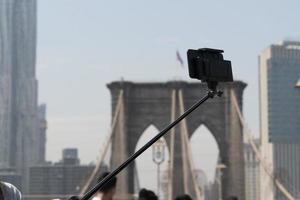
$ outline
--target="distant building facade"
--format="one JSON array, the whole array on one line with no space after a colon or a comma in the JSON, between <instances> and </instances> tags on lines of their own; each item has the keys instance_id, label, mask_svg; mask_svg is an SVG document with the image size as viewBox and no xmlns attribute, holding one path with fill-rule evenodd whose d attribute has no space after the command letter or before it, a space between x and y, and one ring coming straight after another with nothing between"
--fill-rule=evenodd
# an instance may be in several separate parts
<instances>
[{"instance_id":1,"label":"distant building facade","mask_svg":"<svg viewBox=\"0 0 300 200\"><path fill-rule=\"evenodd\" d=\"M46 152L46 139L47 141L46 134L47 127L46 112L46 104L40 104L38 108L38 132L39 136L38 149L39 154L38 157L38 163L42 163L45 162Z\"/></svg>"},{"instance_id":2,"label":"distant building facade","mask_svg":"<svg viewBox=\"0 0 300 200\"><path fill-rule=\"evenodd\" d=\"M250 144L246 143L244 145L245 171L245 196L246 200L260 200L260 165L252 148ZM255 143L258 148L259 146L259 140L255 140Z\"/></svg>"},{"instance_id":3,"label":"distant building facade","mask_svg":"<svg viewBox=\"0 0 300 200\"><path fill-rule=\"evenodd\" d=\"M53 164L49 163L45 163L40 165L30 167L30 182L29 195L25 199L32 200L36 199L41 200L60 198L61 199L67 199L68 196L73 195L77 195L80 191L86 182L88 177L92 172L95 166L96 165L80 165L79 159L77 155L77 149L63 149L63 158L61 162ZM100 170L100 171L104 171L108 169L104 164Z\"/></svg>"},{"instance_id":4,"label":"distant building facade","mask_svg":"<svg viewBox=\"0 0 300 200\"><path fill-rule=\"evenodd\" d=\"M64 165L79 165L80 163L80 161L78 157L78 152L77 148L68 148L63 150L63 161Z\"/></svg>"},{"instance_id":5,"label":"distant building facade","mask_svg":"<svg viewBox=\"0 0 300 200\"><path fill-rule=\"evenodd\" d=\"M204 200L210 200L209 197L209 183L206 175L204 171L200 169L195 169L197 183L200 187L202 192L202 194L201 194Z\"/></svg>"},{"instance_id":6,"label":"distant building facade","mask_svg":"<svg viewBox=\"0 0 300 200\"><path fill-rule=\"evenodd\" d=\"M24 187L22 191L26 190L28 176L28 166L38 162L38 147L37 112L37 82L35 74L36 50L36 0L0 0L0 111L0 169L6 168L10 168L15 170L17 174L21 174L23 177L22 182Z\"/></svg>"},{"instance_id":7,"label":"distant building facade","mask_svg":"<svg viewBox=\"0 0 300 200\"><path fill-rule=\"evenodd\" d=\"M222 176L222 174L221 170L217 168L217 166L216 165L215 172L215 176L213 181L211 182L210 183L208 187L209 193L205 198L205 200L219 200L223 198L221 192L222 194L222 182L220 181ZM220 156L218 159L218 166L220 163Z\"/></svg>"},{"instance_id":8,"label":"distant building facade","mask_svg":"<svg viewBox=\"0 0 300 200\"><path fill-rule=\"evenodd\" d=\"M260 92L260 121L261 143L261 150L263 158L268 164L270 169L273 169L275 175L284 185L295 198L300 198L300 136L299 132L300 128L300 93L299 89L295 87L299 79L300 71L300 42L285 41L276 45L272 45L261 53L259 58ZM272 181L265 172L261 170L261 199L274 199L278 200L285 199L280 192L275 189Z\"/></svg>"}]
</instances>

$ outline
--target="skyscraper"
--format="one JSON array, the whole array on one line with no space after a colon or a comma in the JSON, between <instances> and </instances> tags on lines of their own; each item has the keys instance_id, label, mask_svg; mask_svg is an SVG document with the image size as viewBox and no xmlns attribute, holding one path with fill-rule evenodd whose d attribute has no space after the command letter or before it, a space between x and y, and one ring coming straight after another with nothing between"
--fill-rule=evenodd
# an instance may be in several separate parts
<instances>
[{"instance_id":1,"label":"skyscraper","mask_svg":"<svg viewBox=\"0 0 300 200\"><path fill-rule=\"evenodd\" d=\"M37 99L37 81L35 75L36 47L36 0L0 0L0 108L0 168L12 168L26 177L28 170L27 165L36 163L38 159L38 136Z\"/></svg>"},{"instance_id":2,"label":"skyscraper","mask_svg":"<svg viewBox=\"0 0 300 200\"><path fill-rule=\"evenodd\" d=\"M273 169L274 174L296 199L300 197L300 136L299 132L300 128L300 91L295 86L299 80L300 70L300 42L286 41L276 45L272 45L261 53L259 58L260 86L260 120L261 142L261 148L263 157L268 164L269 162L269 168ZM273 181L261 170L262 175L261 178L261 199L284 199L281 193L273 188Z\"/></svg>"}]
</instances>

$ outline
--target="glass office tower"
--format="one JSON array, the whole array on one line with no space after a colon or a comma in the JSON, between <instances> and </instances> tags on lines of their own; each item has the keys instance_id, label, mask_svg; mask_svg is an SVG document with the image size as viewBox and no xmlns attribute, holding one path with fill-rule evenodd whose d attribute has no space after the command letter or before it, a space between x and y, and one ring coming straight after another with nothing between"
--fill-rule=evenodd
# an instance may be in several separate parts
<instances>
[{"instance_id":1,"label":"glass office tower","mask_svg":"<svg viewBox=\"0 0 300 200\"><path fill-rule=\"evenodd\" d=\"M300 77L300 42L285 41L276 45L272 45L261 53L259 58L260 86L260 120L261 142L261 148L263 157L268 164L270 169L273 169L274 175L278 178L294 197L300 198L300 90L295 87ZM262 170L261 184L262 190L261 199L285 199L272 185L272 180L268 179L267 175Z\"/></svg>"},{"instance_id":2,"label":"glass office tower","mask_svg":"<svg viewBox=\"0 0 300 200\"><path fill-rule=\"evenodd\" d=\"M0 169L4 170L5 168L13 169L18 173L25 177L28 171L27 167L31 164L37 163L38 155L38 141L39 139L37 109L37 81L35 75L36 49L36 0L0 0L0 109ZM24 181L22 185L27 185Z\"/></svg>"}]
</instances>

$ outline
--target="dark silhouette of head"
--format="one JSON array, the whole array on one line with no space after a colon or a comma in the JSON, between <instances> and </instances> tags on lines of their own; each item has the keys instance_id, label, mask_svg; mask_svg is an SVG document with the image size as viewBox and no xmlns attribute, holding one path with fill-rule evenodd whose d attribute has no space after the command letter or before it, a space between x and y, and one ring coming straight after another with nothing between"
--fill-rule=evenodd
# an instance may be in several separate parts
<instances>
[{"instance_id":1,"label":"dark silhouette of head","mask_svg":"<svg viewBox=\"0 0 300 200\"><path fill-rule=\"evenodd\" d=\"M139 195L138 199L141 200L158 200L158 198L154 192L150 190L148 190L144 188L139 191Z\"/></svg>"},{"instance_id":2,"label":"dark silhouette of head","mask_svg":"<svg viewBox=\"0 0 300 200\"><path fill-rule=\"evenodd\" d=\"M113 197L115 193L117 181L117 179L118 178L114 177L112 179L108 181L105 185L102 186L99 190L100 195L102 195L102 199L107 200L111 200ZM102 181L106 176L110 174L109 172L103 172L103 174L102 172L98 178L98 182Z\"/></svg>"},{"instance_id":3,"label":"dark silhouette of head","mask_svg":"<svg viewBox=\"0 0 300 200\"><path fill-rule=\"evenodd\" d=\"M2 184L0 180L0 200L5 198L4 197L2 190Z\"/></svg>"},{"instance_id":4,"label":"dark silhouette of head","mask_svg":"<svg viewBox=\"0 0 300 200\"><path fill-rule=\"evenodd\" d=\"M175 198L175 200L192 200L192 199L189 195L185 194L181 195L180 195Z\"/></svg>"},{"instance_id":5,"label":"dark silhouette of head","mask_svg":"<svg viewBox=\"0 0 300 200\"><path fill-rule=\"evenodd\" d=\"M230 196L225 199L227 200L237 200L239 199L235 196Z\"/></svg>"},{"instance_id":6,"label":"dark silhouette of head","mask_svg":"<svg viewBox=\"0 0 300 200\"><path fill-rule=\"evenodd\" d=\"M108 192L110 190L115 188L116 187L117 179L118 178L114 177L104 185L103 186L103 187L98 190L101 192ZM98 178L98 182L102 181L108 174L109 176L109 172L103 172L103 174L102 172Z\"/></svg>"}]
</instances>

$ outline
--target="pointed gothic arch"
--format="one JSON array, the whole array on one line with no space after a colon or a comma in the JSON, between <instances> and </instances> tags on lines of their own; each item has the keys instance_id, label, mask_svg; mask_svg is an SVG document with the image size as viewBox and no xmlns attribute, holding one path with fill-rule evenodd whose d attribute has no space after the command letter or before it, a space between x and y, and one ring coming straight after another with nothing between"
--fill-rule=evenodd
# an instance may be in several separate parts
<instances>
[{"instance_id":1,"label":"pointed gothic arch","mask_svg":"<svg viewBox=\"0 0 300 200\"><path fill-rule=\"evenodd\" d=\"M139 183L140 189L143 188L151 189L155 192L157 192L157 177L158 176L157 171L157 166L158 165L153 162L153 150L154 149L150 148L143 153L143 155L136 159L135 162L136 173L135 174L139 179ZM156 135L159 131L155 126L151 124L145 129L138 140L138 141L135 148L135 152L139 150L142 146ZM168 167L169 151L167 147L166 140L163 138L161 139L165 146L164 153L164 160L160 165L160 175L168 169ZM140 191L135 191L136 194ZM149 178L154 180L150 181ZM149 186L152 185L151 187Z\"/></svg>"},{"instance_id":2,"label":"pointed gothic arch","mask_svg":"<svg viewBox=\"0 0 300 200\"><path fill-rule=\"evenodd\" d=\"M191 135L190 139L190 143L192 152L192 158L193 160L195 165L195 169L200 169L206 173L207 177L210 181L214 181L213 178L215 174L215 170L216 166L218 163L218 158L220 153L219 146L217 143L216 139L212 133L205 125L206 124L202 124L198 126L198 127ZM208 165L209 167L209 172L208 169Z\"/></svg>"}]
</instances>

